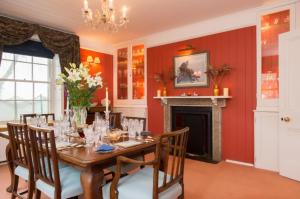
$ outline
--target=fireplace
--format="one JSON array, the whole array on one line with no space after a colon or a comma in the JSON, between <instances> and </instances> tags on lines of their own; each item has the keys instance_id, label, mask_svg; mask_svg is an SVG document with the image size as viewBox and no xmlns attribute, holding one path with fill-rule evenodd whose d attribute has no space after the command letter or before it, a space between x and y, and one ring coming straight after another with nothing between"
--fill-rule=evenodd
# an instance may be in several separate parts
<instances>
[{"instance_id":1,"label":"fireplace","mask_svg":"<svg viewBox=\"0 0 300 199\"><path fill-rule=\"evenodd\" d=\"M194 119L198 117L200 112L200 119L199 123L202 122L206 124L205 128L205 132L202 136L194 134L195 128L193 127L190 132L193 136L190 140L194 138L202 138L198 144L201 146L194 146L189 148L188 152L190 156L194 155L194 158L205 157L210 157L212 161L218 162L222 160L222 110L226 105L226 100L232 97L214 96L168 96L166 97L154 97L160 100L164 110L164 132L169 132L173 129L185 126L189 126L190 122L194 122ZM174 121L173 122L172 112L177 112L176 114L181 116L175 116L175 124L177 123L179 127L173 127ZM197 113L185 113L191 110L195 111ZM192 119L184 119L182 116L187 117ZM203 145L204 140L208 142ZM194 152L198 150L198 152Z\"/></svg>"},{"instance_id":2,"label":"fireplace","mask_svg":"<svg viewBox=\"0 0 300 199\"><path fill-rule=\"evenodd\" d=\"M187 157L198 160L213 162L212 151L212 107L176 106L171 106L171 118L172 130L176 130L181 129L187 126L190 128L188 141L187 148Z\"/></svg>"}]
</instances>

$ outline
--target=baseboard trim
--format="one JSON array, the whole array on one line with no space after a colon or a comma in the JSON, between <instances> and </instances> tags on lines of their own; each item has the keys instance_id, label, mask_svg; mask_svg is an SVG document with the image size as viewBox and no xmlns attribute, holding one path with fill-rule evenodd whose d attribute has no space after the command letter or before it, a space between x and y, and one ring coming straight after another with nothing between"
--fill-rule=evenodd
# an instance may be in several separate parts
<instances>
[{"instance_id":1,"label":"baseboard trim","mask_svg":"<svg viewBox=\"0 0 300 199\"><path fill-rule=\"evenodd\" d=\"M254 167L254 164L244 162L232 160L226 159L225 162L236 164L245 166Z\"/></svg>"}]
</instances>

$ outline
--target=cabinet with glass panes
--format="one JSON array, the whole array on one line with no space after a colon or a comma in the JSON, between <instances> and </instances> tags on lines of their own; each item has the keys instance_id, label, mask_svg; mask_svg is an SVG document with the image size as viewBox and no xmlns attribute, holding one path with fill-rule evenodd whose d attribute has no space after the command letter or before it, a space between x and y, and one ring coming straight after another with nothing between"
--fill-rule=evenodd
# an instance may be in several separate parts
<instances>
[{"instance_id":1,"label":"cabinet with glass panes","mask_svg":"<svg viewBox=\"0 0 300 199\"><path fill-rule=\"evenodd\" d=\"M115 77L116 84L116 88L115 99L116 105L124 105L128 104L133 105L141 105L145 104L145 49L143 44L139 44L135 45L132 45L116 49L116 65L115 63L116 70Z\"/></svg>"},{"instance_id":2,"label":"cabinet with glass panes","mask_svg":"<svg viewBox=\"0 0 300 199\"><path fill-rule=\"evenodd\" d=\"M279 80L280 76L279 71L279 35L283 33L289 32L293 28L294 24L294 11L292 6L288 6L286 7L278 8L266 11L266 12L259 15L259 25L257 28L257 36L258 40L257 45L258 56L257 71L257 103L258 109L265 109L272 110L276 111L278 106L279 90Z\"/></svg>"}]
</instances>

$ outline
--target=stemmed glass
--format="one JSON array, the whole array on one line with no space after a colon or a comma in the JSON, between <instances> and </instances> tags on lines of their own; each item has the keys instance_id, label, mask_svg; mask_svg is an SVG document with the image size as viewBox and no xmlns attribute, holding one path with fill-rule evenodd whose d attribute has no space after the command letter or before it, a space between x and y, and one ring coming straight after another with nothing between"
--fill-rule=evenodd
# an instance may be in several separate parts
<instances>
[{"instance_id":1,"label":"stemmed glass","mask_svg":"<svg viewBox=\"0 0 300 199\"><path fill-rule=\"evenodd\" d=\"M121 125L123 130L126 131L127 131L128 127L128 119L125 117L123 117L121 121Z\"/></svg>"},{"instance_id":2,"label":"stemmed glass","mask_svg":"<svg viewBox=\"0 0 300 199\"><path fill-rule=\"evenodd\" d=\"M91 146L89 147L93 146L94 142L95 142L94 135L93 127L92 126L88 126L88 127L83 129L85 136L87 146Z\"/></svg>"}]
</instances>

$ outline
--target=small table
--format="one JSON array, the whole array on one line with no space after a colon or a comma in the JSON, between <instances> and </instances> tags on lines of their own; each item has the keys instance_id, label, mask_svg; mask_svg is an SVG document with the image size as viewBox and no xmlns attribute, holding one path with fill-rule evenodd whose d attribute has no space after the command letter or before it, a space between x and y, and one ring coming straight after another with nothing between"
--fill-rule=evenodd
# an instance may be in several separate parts
<instances>
[{"instance_id":1,"label":"small table","mask_svg":"<svg viewBox=\"0 0 300 199\"><path fill-rule=\"evenodd\" d=\"M81 147L79 148L75 147L57 151L60 160L81 170L81 182L84 194L84 198L87 199L103 198L101 186L104 178L104 174L103 169L104 169L110 166L115 165L117 156L126 156L131 157L152 152L154 152L158 139L154 137L154 141L140 144L135 146L126 148L118 149L112 152L108 153L98 153L94 151L91 147ZM6 155L11 176L12 180L13 170L12 158L11 154L10 145L8 144L6 148ZM4 138L9 139L8 132L1 132L0 136ZM8 192L11 192L11 185L7 189Z\"/></svg>"}]
</instances>

